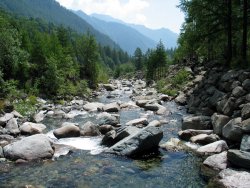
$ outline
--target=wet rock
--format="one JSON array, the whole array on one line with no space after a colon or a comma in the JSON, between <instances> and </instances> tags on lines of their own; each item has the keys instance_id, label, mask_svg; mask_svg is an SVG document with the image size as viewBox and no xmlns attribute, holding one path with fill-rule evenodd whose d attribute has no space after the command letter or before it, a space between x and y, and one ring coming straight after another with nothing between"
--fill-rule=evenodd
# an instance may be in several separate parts
<instances>
[{"instance_id":1,"label":"wet rock","mask_svg":"<svg viewBox=\"0 0 250 188\"><path fill-rule=\"evenodd\" d=\"M3 148L5 158L12 160L22 159L25 160L32 160L48 158L52 158L54 151L52 148L51 144L48 137L45 135L41 134L37 134L32 136L26 137L22 139L21 140L8 145Z\"/></svg>"},{"instance_id":2,"label":"wet rock","mask_svg":"<svg viewBox=\"0 0 250 188\"><path fill-rule=\"evenodd\" d=\"M170 113L166 108L166 107L159 105L159 108L156 113L158 115L166 115Z\"/></svg>"},{"instance_id":3,"label":"wet rock","mask_svg":"<svg viewBox=\"0 0 250 188\"><path fill-rule=\"evenodd\" d=\"M244 133L250 133L250 117L249 119L242 121L242 129Z\"/></svg>"},{"instance_id":4,"label":"wet rock","mask_svg":"<svg viewBox=\"0 0 250 188\"><path fill-rule=\"evenodd\" d=\"M92 111L90 112L94 111L97 111L98 109L102 109L104 105L104 104L96 102L92 102L94 103L88 103L83 106L83 109L87 111Z\"/></svg>"},{"instance_id":5,"label":"wet rock","mask_svg":"<svg viewBox=\"0 0 250 188\"><path fill-rule=\"evenodd\" d=\"M220 153L224 151L228 150L228 148L227 143L223 140L219 140L221 141L217 141L207 145L201 147L197 149L198 154L205 155L209 155L217 153Z\"/></svg>"},{"instance_id":6,"label":"wet rock","mask_svg":"<svg viewBox=\"0 0 250 188\"><path fill-rule=\"evenodd\" d=\"M109 112L119 112L120 111L120 107L117 102L113 103L112 103L104 105L102 109L104 110L102 111Z\"/></svg>"},{"instance_id":7,"label":"wet rock","mask_svg":"<svg viewBox=\"0 0 250 188\"><path fill-rule=\"evenodd\" d=\"M148 103L153 102L150 100L137 100L136 103L137 106L142 107L143 107Z\"/></svg>"},{"instance_id":8,"label":"wet rock","mask_svg":"<svg viewBox=\"0 0 250 188\"><path fill-rule=\"evenodd\" d=\"M243 151L237 150L228 150L228 154L227 155L229 162L235 166L239 167L244 168L250 169L250 152Z\"/></svg>"},{"instance_id":9,"label":"wet rock","mask_svg":"<svg viewBox=\"0 0 250 188\"><path fill-rule=\"evenodd\" d=\"M211 118L207 116L197 116L195 117L187 117L183 118L182 126L182 130L190 129L203 130L210 129L211 127Z\"/></svg>"},{"instance_id":10,"label":"wet rock","mask_svg":"<svg viewBox=\"0 0 250 188\"><path fill-rule=\"evenodd\" d=\"M33 120L37 123L41 122L42 121L43 121L46 116L46 114L44 114L48 111L40 111L40 112L36 114L33 116Z\"/></svg>"},{"instance_id":11,"label":"wet rock","mask_svg":"<svg viewBox=\"0 0 250 188\"><path fill-rule=\"evenodd\" d=\"M80 131L79 127L78 127L72 123L71 123L66 122L62 124L62 127L57 129L53 131L53 133L55 136L55 137L59 139L62 138L75 137L79 137L80 135Z\"/></svg>"},{"instance_id":12,"label":"wet rock","mask_svg":"<svg viewBox=\"0 0 250 188\"><path fill-rule=\"evenodd\" d=\"M5 125L6 127L6 123L11 119L15 117L14 116L12 113L7 113L5 114L3 115L5 116L0 117L0 126L4 127Z\"/></svg>"},{"instance_id":13,"label":"wet rock","mask_svg":"<svg viewBox=\"0 0 250 188\"><path fill-rule=\"evenodd\" d=\"M130 121L126 123L126 126L136 126L140 125L147 126L148 124L148 120L145 118L138 118L140 119L135 119Z\"/></svg>"},{"instance_id":14,"label":"wet rock","mask_svg":"<svg viewBox=\"0 0 250 188\"><path fill-rule=\"evenodd\" d=\"M55 158L61 157L59 156L64 156L75 150L75 148L71 146L60 144L55 144L54 142L53 146L54 150L53 160Z\"/></svg>"},{"instance_id":15,"label":"wet rock","mask_svg":"<svg viewBox=\"0 0 250 188\"><path fill-rule=\"evenodd\" d=\"M181 142L182 141L177 138L171 138L171 139L167 141L167 142L160 145L160 147L166 150L171 151L178 151L183 149Z\"/></svg>"},{"instance_id":16,"label":"wet rock","mask_svg":"<svg viewBox=\"0 0 250 188\"><path fill-rule=\"evenodd\" d=\"M211 135L204 134L200 134L195 136L194 136L190 138L190 140L191 142L203 145L209 144L219 140L220 138L215 134L209 134Z\"/></svg>"},{"instance_id":17,"label":"wet rock","mask_svg":"<svg viewBox=\"0 0 250 188\"><path fill-rule=\"evenodd\" d=\"M228 166L227 157L227 153L226 151L219 154L217 154L210 156L205 160L201 166L201 173L203 177L204 175L206 179L209 179L216 176L222 170L226 169Z\"/></svg>"},{"instance_id":18,"label":"wet rock","mask_svg":"<svg viewBox=\"0 0 250 188\"><path fill-rule=\"evenodd\" d=\"M94 124L91 122L89 121L84 124L85 125L80 126L81 130L80 128L80 135L83 136L96 136L100 135L100 133L98 127Z\"/></svg>"},{"instance_id":19,"label":"wet rock","mask_svg":"<svg viewBox=\"0 0 250 188\"><path fill-rule=\"evenodd\" d=\"M125 138L129 136L138 132L139 132L140 129L133 126L127 126L129 127L121 128L116 130L112 130L106 134L105 135L102 141L102 145L105 145L110 147L111 146L115 144Z\"/></svg>"},{"instance_id":20,"label":"wet rock","mask_svg":"<svg viewBox=\"0 0 250 188\"><path fill-rule=\"evenodd\" d=\"M246 103L248 104L245 104L241 112L242 120L246 120L246 119L250 118L250 103Z\"/></svg>"},{"instance_id":21,"label":"wet rock","mask_svg":"<svg viewBox=\"0 0 250 188\"><path fill-rule=\"evenodd\" d=\"M152 126L159 127L161 126L161 122L157 120L155 120L151 121L148 125L148 126Z\"/></svg>"},{"instance_id":22,"label":"wet rock","mask_svg":"<svg viewBox=\"0 0 250 188\"><path fill-rule=\"evenodd\" d=\"M241 142L240 149L240 150L250 152L250 135L244 135Z\"/></svg>"},{"instance_id":23,"label":"wet rock","mask_svg":"<svg viewBox=\"0 0 250 188\"><path fill-rule=\"evenodd\" d=\"M154 111L158 111L161 105L157 104L159 103L153 102L149 102L147 103L142 107L145 108L147 110Z\"/></svg>"},{"instance_id":24,"label":"wet rock","mask_svg":"<svg viewBox=\"0 0 250 188\"><path fill-rule=\"evenodd\" d=\"M66 113L60 109L56 109L54 112L53 117L56 118L60 118L60 119L64 117L65 117L65 115Z\"/></svg>"},{"instance_id":25,"label":"wet rock","mask_svg":"<svg viewBox=\"0 0 250 188\"><path fill-rule=\"evenodd\" d=\"M213 130L201 130L187 129L188 130L179 131L178 134L179 138L183 139L181 140L189 141L191 137L201 134L206 134L208 135L213 133Z\"/></svg>"},{"instance_id":26,"label":"wet rock","mask_svg":"<svg viewBox=\"0 0 250 188\"><path fill-rule=\"evenodd\" d=\"M27 122L23 123L20 127L21 134L28 135L40 134L41 133L46 129L46 126L43 124L39 124L30 122Z\"/></svg>"},{"instance_id":27,"label":"wet rock","mask_svg":"<svg viewBox=\"0 0 250 188\"><path fill-rule=\"evenodd\" d=\"M231 169L227 168L227 169L221 171L218 176L210 181L208 185L208 188L218 187L219 188L247 188L249 187L250 177L250 173L243 171L238 171Z\"/></svg>"},{"instance_id":28,"label":"wet rock","mask_svg":"<svg viewBox=\"0 0 250 188\"><path fill-rule=\"evenodd\" d=\"M181 105L185 105L187 103L187 99L184 93L183 92L179 92L181 93L175 98L175 102Z\"/></svg>"},{"instance_id":29,"label":"wet rock","mask_svg":"<svg viewBox=\"0 0 250 188\"><path fill-rule=\"evenodd\" d=\"M235 142L241 142L241 141L243 134L241 120L241 118L236 118L231 120L223 127L222 132L223 137L227 139L228 140Z\"/></svg>"},{"instance_id":30,"label":"wet rock","mask_svg":"<svg viewBox=\"0 0 250 188\"><path fill-rule=\"evenodd\" d=\"M20 132L16 118L13 118L9 120L5 128L9 131L7 132L10 133L12 135L16 135L20 133Z\"/></svg>"},{"instance_id":31,"label":"wet rock","mask_svg":"<svg viewBox=\"0 0 250 188\"><path fill-rule=\"evenodd\" d=\"M228 123L230 119L229 117L224 115L220 115L216 113L215 112L211 118L213 127L214 133L221 136L222 134L222 128Z\"/></svg>"},{"instance_id":32,"label":"wet rock","mask_svg":"<svg viewBox=\"0 0 250 188\"><path fill-rule=\"evenodd\" d=\"M100 126L99 127L99 131L102 132L100 133L104 135L108 132L114 129L113 126L109 125L102 125Z\"/></svg>"},{"instance_id":33,"label":"wet rock","mask_svg":"<svg viewBox=\"0 0 250 188\"><path fill-rule=\"evenodd\" d=\"M115 86L111 84L103 84L103 87L108 91L114 91L115 90Z\"/></svg>"},{"instance_id":34,"label":"wet rock","mask_svg":"<svg viewBox=\"0 0 250 188\"><path fill-rule=\"evenodd\" d=\"M108 125L117 126L119 123L119 116L112 115L106 112L104 112L99 114L98 113L96 120L97 118L97 123L99 126L102 125Z\"/></svg>"},{"instance_id":35,"label":"wet rock","mask_svg":"<svg viewBox=\"0 0 250 188\"><path fill-rule=\"evenodd\" d=\"M128 101L130 102L123 102L120 106L120 108L126 108L130 109L134 108L138 108L138 106L132 101Z\"/></svg>"},{"instance_id":36,"label":"wet rock","mask_svg":"<svg viewBox=\"0 0 250 188\"><path fill-rule=\"evenodd\" d=\"M75 99L71 101L70 104L73 105L83 106L85 103L85 101L83 100L79 100Z\"/></svg>"},{"instance_id":37,"label":"wet rock","mask_svg":"<svg viewBox=\"0 0 250 188\"><path fill-rule=\"evenodd\" d=\"M248 102L250 102L250 93L245 96L245 97Z\"/></svg>"},{"instance_id":38,"label":"wet rock","mask_svg":"<svg viewBox=\"0 0 250 188\"><path fill-rule=\"evenodd\" d=\"M242 84L243 88L248 91L250 91L250 79L246 79Z\"/></svg>"},{"instance_id":39,"label":"wet rock","mask_svg":"<svg viewBox=\"0 0 250 188\"><path fill-rule=\"evenodd\" d=\"M123 139L107 150L106 152L115 154L120 155L131 156L129 157L139 156L148 152L159 149L158 148L159 142L160 142L163 136L163 132L160 128L151 126L144 127L146 128L141 129L137 132Z\"/></svg>"},{"instance_id":40,"label":"wet rock","mask_svg":"<svg viewBox=\"0 0 250 188\"><path fill-rule=\"evenodd\" d=\"M159 96L159 100L166 101L172 100L171 99L171 97L167 95L163 94Z\"/></svg>"}]
</instances>

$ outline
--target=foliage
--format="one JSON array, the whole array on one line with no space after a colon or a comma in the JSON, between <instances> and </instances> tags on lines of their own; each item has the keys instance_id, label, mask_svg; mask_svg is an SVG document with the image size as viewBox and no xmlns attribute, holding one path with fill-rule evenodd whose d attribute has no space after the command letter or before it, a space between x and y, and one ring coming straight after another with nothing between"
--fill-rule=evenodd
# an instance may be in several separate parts
<instances>
[{"instance_id":1,"label":"foliage","mask_svg":"<svg viewBox=\"0 0 250 188\"><path fill-rule=\"evenodd\" d=\"M181 86L186 83L189 79L190 73L184 69L179 70L178 72L173 78L171 82L172 85L176 87Z\"/></svg>"},{"instance_id":2,"label":"foliage","mask_svg":"<svg viewBox=\"0 0 250 188\"><path fill-rule=\"evenodd\" d=\"M17 111L24 116L29 117L30 117L35 114L35 113L37 109L38 108L34 105L37 103L35 99L36 98L32 96L25 100L23 99L16 100L13 102L14 108Z\"/></svg>"},{"instance_id":3,"label":"foliage","mask_svg":"<svg viewBox=\"0 0 250 188\"><path fill-rule=\"evenodd\" d=\"M128 63L122 64L116 67L114 74L114 77L117 78L123 76L128 76L126 77L132 76L133 73L134 75L135 69L134 65L130 62Z\"/></svg>"}]
</instances>

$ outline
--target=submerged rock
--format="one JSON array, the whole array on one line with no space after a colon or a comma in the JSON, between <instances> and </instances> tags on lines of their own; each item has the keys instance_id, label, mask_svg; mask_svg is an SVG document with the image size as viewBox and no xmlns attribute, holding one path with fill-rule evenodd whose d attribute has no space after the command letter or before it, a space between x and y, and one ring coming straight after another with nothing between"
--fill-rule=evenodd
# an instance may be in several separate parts
<instances>
[{"instance_id":1,"label":"submerged rock","mask_svg":"<svg viewBox=\"0 0 250 188\"><path fill-rule=\"evenodd\" d=\"M123 155L131 157L139 156L154 150L158 149L159 142L160 142L163 136L163 133L161 129L156 127L150 126L148 126L144 128L133 134L132 134L124 139L123 139L107 150L106 151L106 152L115 154L119 155Z\"/></svg>"},{"instance_id":2,"label":"submerged rock","mask_svg":"<svg viewBox=\"0 0 250 188\"><path fill-rule=\"evenodd\" d=\"M3 148L4 150L4 155L7 159L14 160L20 159L27 160L34 160L39 159L52 158L54 151L48 137L45 135L41 134L37 134L37 135L30 136L22 139L21 140L8 145Z\"/></svg>"}]
</instances>

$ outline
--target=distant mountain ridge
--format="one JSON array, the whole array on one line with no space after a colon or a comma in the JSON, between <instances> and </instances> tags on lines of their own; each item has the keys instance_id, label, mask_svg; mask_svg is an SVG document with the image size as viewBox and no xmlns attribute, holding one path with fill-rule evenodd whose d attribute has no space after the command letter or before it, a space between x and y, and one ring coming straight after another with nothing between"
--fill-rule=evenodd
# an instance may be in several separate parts
<instances>
[{"instance_id":1,"label":"distant mountain ridge","mask_svg":"<svg viewBox=\"0 0 250 188\"><path fill-rule=\"evenodd\" d=\"M65 27L69 27L76 31L80 33L85 33L88 31L95 36L96 40L103 45L112 47L119 48L119 46L107 36L93 28L91 25L84 20L67 9L63 7L57 2L54 0L0 0L0 7L8 12L10 12L20 16L31 17L36 18L40 18L57 25L64 25Z\"/></svg>"},{"instance_id":2,"label":"distant mountain ridge","mask_svg":"<svg viewBox=\"0 0 250 188\"><path fill-rule=\"evenodd\" d=\"M127 25L135 29L142 34L157 43L161 40L166 48L173 48L177 47L177 42L179 35L176 33L170 30L165 28L157 29L151 29L146 27L142 25L139 25L126 23L120 20L107 15L97 14L91 14L91 16L102 20L108 22L116 22L118 23Z\"/></svg>"},{"instance_id":3,"label":"distant mountain ridge","mask_svg":"<svg viewBox=\"0 0 250 188\"><path fill-rule=\"evenodd\" d=\"M122 49L126 51L130 54L133 54L137 47L140 47L143 52L147 52L145 51L150 48L154 48L156 46L156 42L150 38L144 35L135 29L121 22L117 22L113 21L113 18L106 16L102 16L106 18L105 20L102 20L98 18L93 16L89 16L80 10L75 12L75 13L94 27L94 28L108 36L119 45Z\"/></svg>"}]
</instances>

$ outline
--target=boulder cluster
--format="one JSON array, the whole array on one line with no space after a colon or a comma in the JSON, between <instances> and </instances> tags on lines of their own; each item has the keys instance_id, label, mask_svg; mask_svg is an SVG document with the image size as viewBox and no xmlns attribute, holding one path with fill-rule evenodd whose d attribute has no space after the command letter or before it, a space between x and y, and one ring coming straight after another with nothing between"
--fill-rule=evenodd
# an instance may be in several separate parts
<instances>
[{"instance_id":1,"label":"boulder cluster","mask_svg":"<svg viewBox=\"0 0 250 188\"><path fill-rule=\"evenodd\" d=\"M189 83L184 92L185 102L188 112L194 114L191 116L183 118L182 129L179 133L179 137L184 140L201 145L201 147L197 147L196 152L201 155L205 155L209 156L203 163L201 167L201 174L207 179L211 179L210 183L211 187L228 187L229 183L231 187L243 187L244 184L249 186L250 178L250 174L244 171L250 170L250 70L227 70L223 67L214 65L200 72L196 77L195 81ZM230 168L242 169L240 171L236 171Z\"/></svg>"}]
</instances>

